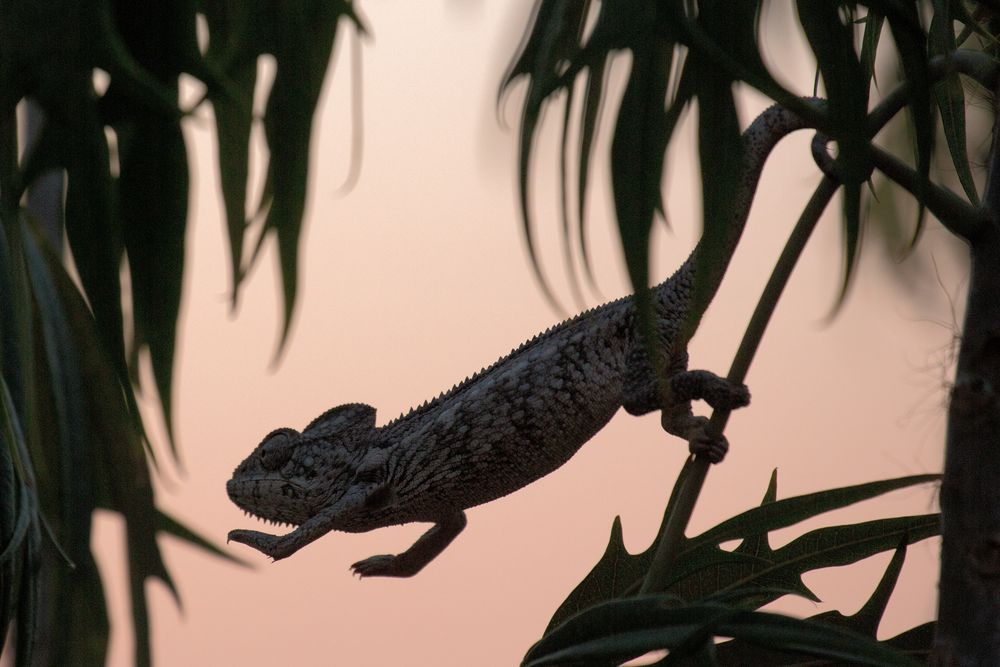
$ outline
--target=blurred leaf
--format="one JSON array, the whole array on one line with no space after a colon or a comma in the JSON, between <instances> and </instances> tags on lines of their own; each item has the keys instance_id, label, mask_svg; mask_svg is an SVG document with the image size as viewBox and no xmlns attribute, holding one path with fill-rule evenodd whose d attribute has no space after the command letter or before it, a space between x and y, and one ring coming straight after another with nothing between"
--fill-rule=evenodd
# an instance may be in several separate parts
<instances>
[{"instance_id":1,"label":"blurred leaf","mask_svg":"<svg viewBox=\"0 0 1000 667\"><path fill-rule=\"evenodd\" d=\"M284 318L278 353L285 349L297 294L297 258L300 233L306 200L312 123L331 56L339 20L346 17L361 34L367 30L355 12L353 2L320 0L297 0L292 8L286 3L260 3L249 5L231 0L209 0L203 4L212 39L205 59L228 78L229 91L209 88L208 95L215 110L219 142L219 158L232 261L233 305L237 301L240 282L257 258L264 241L273 231L277 238L283 288ZM251 105L256 79L257 57L265 53L274 55L276 70L264 117L265 136L270 153L262 195L255 214L264 220L249 260L244 263L244 240L249 223L246 208L249 138L253 119Z\"/></svg>"},{"instance_id":2,"label":"blurred leaf","mask_svg":"<svg viewBox=\"0 0 1000 667\"><path fill-rule=\"evenodd\" d=\"M571 0L540 0L536 6L534 21L518 57L511 66L501 85L501 92L522 75L527 75L529 82L521 117L518 152L519 200L524 236L535 277L547 300L557 311L561 309L544 276L534 244L531 219L529 189L530 162L534 140L544 104L559 85L559 78L566 66L580 50L579 34L590 3ZM568 240L564 226L564 243ZM573 88L567 85L567 96ZM567 112L571 104L567 97ZM564 193L566 185L564 173L563 178Z\"/></svg>"},{"instance_id":3,"label":"blurred leaf","mask_svg":"<svg viewBox=\"0 0 1000 667\"><path fill-rule=\"evenodd\" d=\"M266 36L258 24L266 25L266 18L255 18L266 6L262 3L248 3L225 0L210 0L203 3L210 36L206 59L224 71L229 83L239 93L234 96L224 95L219 89L209 89L208 97L213 106L219 158L219 175L226 215L231 259L232 305L236 306L243 275L243 246L247 219L246 204L249 173L249 145L253 120L252 99L257 80L257 57L267 48Z\"/></svg>"},{"instance_id":4,"label":"blurred leaf","mask_svg":"<svg viewBox=\"0 0 1000 667\"><path fill-rule=\"evenodd\" d=\"M157 514L153 501L153 490L139 432L124 397L130 394L114 374L113 367L98 339L94 320L77 290L56 256L46 252L45 257L74 339L79 341L81 374L88 379L88 417L92 428L89 433L98 466L97 478L104 486L99 489L98 503L102 506L120 512L125 518L133 621L136 638L136 664L149 665L150 656L148 616L144 585L147 578L155 577L163 581L176 597L177 593L162 560L156 541Z\"/></svg>"},{"instance_id":5,"label":"blurred leaf","mask_svg":"<svg viewBox=\"0 0 1000 667\"><path fill-rule=\"evenodd\" d=\"M0 436L5 454L0 464L7 468L3 461L12 461L16 491L9 498L16 498L12 525L2 525L3 548L0 552L0 573L3 577L0 587L4 607L0 612L0 626L6 630L13 616L17 619L16 638L19 648L16 665L29 665L35 648L35 632L37 621L39 580L37 575L40 535L38 529L38 510L30 459L22 425L6 379L2 378L0 385ZM4 471L4 477L8 477L9 471Z\"/></svg>"},{"instance_id":6,"label":"blurred leaf","mask_svg":"<svg viewBox=\"0 0 1000 667\"><path fill-rule=\"evenodd\" d=\"M935 129L931 95L932 88L928 68L927 36L921 26L916 3L902 3L896 12L887 14L887 18L898 52L898 57L911 91L909 110L914 129L918 184L915 194L919 204L916 227L911 245L915 243L923 227L926 191L930 184L929 174L934 145ZM949 20L947 30L951 31Z\"/></svg>"},{"instance_id":7,"label":"blurred leaf","mask_svg":"<svg viewBox=\"0 0 1000 667\"><path fill-rule=\"evenodd\" d=\"M588 181L593 143L599 123L603 101L606 61L599 60L587 70L586 88L581 117L578 156L578 178L577 191L578 233L581 257L584 274L592 287L596 286L595 274L591 265L585 231L586 209L586 195L588 191Z\"/></svg>"},{"instance_id":8,"label":"blurred leaf","mask_svg":"<svg viewBox=\"0 0 1000 667\"><path fill-rule=\"evenodd\" d=\"M570 619L531 648L523 663L530 667L563 664L616 664L655 650L668 649L672 651L669 662L681 657L679 649L700 649L699 635L732 637L756 644L839 661L878 666L917 664L905 656L863 635L823 624L770 613L749 611L717 604L677 606L663 596L655 595L603 603Z\"/></svg>"},{"instance_id":9,"label":"blurred leaf","mask_svg":"<svg viewBox=\"0 0 1000 667\"><path fill-rule=\"evenodd\" d=\"M762 504L727 520L697 536L687 540L686 547L675 563L675 582L668 591L682 592L687 600L702 599L724 588L734 586L749 572L760 572L764 563L777 564L783 560L793 576L822 565L807 564L796 551L804 542L793 542L779 550L765 555L761 546L767 545L767 532L790 526L823 513L848 506L899 489L936 480L938 476L920 475L839 488L775 501L776 481L773 477ZM635 592L645 575L659 541L659 537L644 551L638 554L630 554L624 546L620 518L613 523L609 544L603 556L557 610L550 622L547 632L573 614L601 602ZM778 573L783 582L792 581L791 585L754 581L755 586L797 591L809 595L797 579L789 579L788 573ZM859 546L857 535L851 535L849 526L842 532L825 534L825 539L844 540L833 548ZM890 534L899 527L875 521L870 535ZM724 552L718 548L718 544L737 539L743 542L735 552ZM898 546L898 536L887 548ZM830 552L827 557L832 560L834 553Z\"/></svg>"},{"instance_id":10,"label":"blurred leaf","mask_svg":"<svg viewBox=\"0 0 1000 667\"><path fill-rule=\"evenodd\" d=\"M823 79L828 100L830 135L838 144L837 166L839 170L839 178L844 188L843 205L845 236L845 273L839 301L843 301L852 277L861 237L860 203L861 199L861 184L868 180L870 171L867 155L868 141L866 122L868 91L866 79L854 49L853 28L841 19L841 4L798 0L796 4L800 23L808 40ZM893 26L893 16L889 15L890 26Z\"/></svg>"},{"instance_id":11,"label":"blurred leaf","mask_svg":"<svg viewBox=\"0 0 1000 667\"><path fill-rule=\"evenodd\" d=\"M933 93L936 105L941 118L945 137L958 178L971 203L978 205L979 200L972 174L966 146L965 100L962 83L957 72L949 72L933 86ZM952 19L950 12L951 3L947 0L933 0L934 12L929 31L929 56L950 55L956 48Z\"/></svg>"},{"instance_id":12,"label":"blurred leaf","mask_svg":"<svg viewBox=\"0 0 1000 667\"><path fill-rule=\"evenodd\" d=\"M136 47L135 43L126 44L119 30L117 21L122 16L116 11L128 6L128 2L113 2L109 0L94 0L88 3L78 3L86 9L80 15L86 20L82 25L80 44L90 44L95 51L94 57L85 64L100 67L107 71L116 88L142 108L165 119L178 119L181 115L176 103L176 97L169 86L165 86L136 60L131 49ZM173 27L175 20L162 20L165 15L153 16L150 12L165 5L161 2L154 7L145 7L146 11L142 16L150 27L163 31ZM172 53L171 49L160 53L165 63ZM92 39L83 39L84 34Z\"/></svg>"},{"instance_id":13,"label":"blurred leaf","mask_svg":"<svg viewBox=\"0 0 1000 667\"><path fill-rule=\"evenodd\" d=\"M176 460L178 452L173 432L171 391L174 350L183 276L189 181L187 154L179 120L150 112L131 102L113 79L102 102L118 111L110 118L118 139L119 177L117 183L122 235L130 270L134 328L132 353L135 357L144 347L148 349L172 452ZM195 29L195 5L189 0L172 0L149 7L129 2L118 2L115 8L115 20L125 44L137 62L151 73L160 87L176 100L178 93L178 78L185 66L190 66L197 53Z\"/></svg>"},{"instance_id":14,"label":"blurred leaf","mask_svg":"<svg viewBox=\"0 0 1000 667\"><path fill-rule=\"evenodd\" d=\"M176 459L178 453L172 427L171 389L177 322L181 297L188 202L188 169L186 148L179 124L174 121L149 118L134 124L120 133L120 177L118 182L125 244L131 277L135 350L148 346L152 367L173 453Z\"/></svg>"},{"instance_id":15,"label":"blurred leaf","mask_svg":"<svg viewBox=\"0 0 1000 667\"><path fill-rule=\"evenodd\" d=\"M47 392L52 398L52 409L56 430L48 451L51 466L60 473L52 482L51 489L59 491L60 542L74 563L89 559L91 515L96 503L94 495L94 453L91 449L87 416L87 390L81 370L75 341L46 262L30 229L25 226L23 236L26 262L29 272L42 335L40 347L45 359L50 378Z\"/></svg>"},{"instance_id":16,"label":"blurred leaf","mask_svg":"<svg viewBox=\"0 0 1000 667\"><path fill-rule=\"evenodd\" d=\"M564 100L559 155L559 171L561 222L561 232L564 263L570 288L577 307L582 310L586 307L574 268L572 234L573 228L570 223L569 164L569 139L575 87L571 86L566 89Z\"/></svg>"},{"instance_id":17,"label":"blurred leaf","mask_svg":"<svg viewBox=\"0 0 1000 667\"><path fill-rule=\"evenodd\" d=\"M757 17L759 2L721 3L722 7L731 9L735 12L728 21L723 18L723 23L733 39L721 41L707 31L702 21L686 16L684 12L685 2L674 2L664 3L669 12L666 21L678 41L716 66L731 80L743 81L803 118L810 127L825 128L825 117L798 95L787 89L777 82L763 63L756 42Z\"/></svg>"},{"instance_id":18,"label":"blurred leaf","mask_svg":"<svg viewBox=\"0 0 1000 667\"><path fill-rule=\"evenodd\" d=\"M32 634L36 624L35 588L37 583L37 555L31 548L31 526L37 519L37 498L22 423L30 413L32 385L32 334L26 273L21 254L21 238L16 216L5 204L0 205L0 305L0 356L3 371L0 377L0 496L4 501L0 503L0 633L6 638L11 623L16 617L18 637L27 642L24 650L29 660L33 644Z\"/></svg>"},{"instance_id":19,"label":"blurred leaf","mask_svg":"<svg viewBox=\"0 0 1000 667\"><path fill-rule=\"evenodd\" d=\"M268 101L264 124L270 155L268 171L272 197L262 234L273 229L277 236L284 294L284 321L279 347L283 349L288 337L297 291L299 237L305 209L313 118L331 55L339 19L343 12L342 5L324 0L301 0L300 11L277 10L273 16L274 54L277 70Z\"/></svg>"},{"instance_id":20,"label":"blurred leaf","mask_svg":"<svg viewBox=\"0 0 1000 667\"><path fill-rule=\"evenodd\" d=\"M867 81L865 85L866 92L870 87L870 83L875 82L877 86L875 67L876 63L877 51L884 22L884 17L870 10L864 19L865 27L862 40L862 46L860 58Z\"/></svg>"},{"instance_id":21,"label":"blurred leaf","mask_svg":"<svg viewBox=\"0 0 1000 667\"><path fill-rule=\"evenodd\" d=\"M611 175L616 217L626 263L641 320L641 328L652 341L652 321L650 317L649 268L649 236L655 213L660 204L660 190L666 142L667 120L664 108L670 71L673 60L673 44L659 39L655 33L656 17L648 13L639 21L647 27L634 36L631 68L627 84L619 106L611 150Z\"/></svg>"},{"instance_id":22,"label":"blurred leaf","mask_svg":"<svg viewBox=\"0 0 1000 667\"><path fill-rule=\"evenodd\" d=\"M734 81L717 65L701 54L693 54L686 64L692 69L693 87L698 99L698 145L702 190L703 231L696 255L696 280L684 336L690 337L715 294L723 275L708 268L726 266L735 247L731 237L742 232L742 223L734 226L733 193L740 190L744 166L743 142L732 89ZM709 2L702 5L698 19L706 34L718 43L733 44L735 51L753 51L756 3L743 3L738 6L720 2ZM751 31L749 35L744 32L748 27Z\"/></svg>"}]
</instances>

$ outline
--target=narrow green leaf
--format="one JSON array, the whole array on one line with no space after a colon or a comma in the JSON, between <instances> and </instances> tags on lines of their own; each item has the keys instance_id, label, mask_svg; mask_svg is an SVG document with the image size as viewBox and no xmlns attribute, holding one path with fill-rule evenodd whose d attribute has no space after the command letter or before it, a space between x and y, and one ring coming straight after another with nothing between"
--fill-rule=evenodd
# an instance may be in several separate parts
<instances>
[{"instance_id":1,"label":"narrow green leaf","mask_svg":"<svg viewBox=\"0 0 1000 667\"><path fill-rule=\"evenodd\" d=\"M108 72L116 87L134 103L152 113L167 119L179 119L182 115L176 104L176 97L171 89L162 85L151 73L136 61L129 47L136 44L126 45L118 28L114 10L127 7L129 3L119 3L120 7L112 7L112 0L97 0L89 4L88 10L80 16L86 22L79 27L78 39L92 51L90 65L100 67ZM149 23L152 28L164 28L162 20ZM159 3L152 8L163 5ZM89 68L85 71L90 74Z\"/></svg>"},{"instance_id":2,"label":"narrow green leaf","mask_svg":"<svg viewBox=\"0 0 1000 667\"><path fill-rule=\"evenodd\" d=\"M559 175L560 189L561 229L563 256L563 261L567 273L568 283L575 303L580 311L586 307L574 267L572 232L570 221L569 188L568 157L570 129L575 87L568 87L565 94L559 155Z\"/></svg>"},{"instance_id":3,"label":"narrow green leaf","mask_svg":"<svg viewBox=\"0 0 1000 667\"><path fill-rule=\"evenodd\" d=\"M952 72L933 85L933 94L941 120L945 137L956 173L965 192L972 204L979 205L979 200L971 170L966 144L965 101L964 90L958 73ZM950 55L957 47L954 32L952 27L951 4L948 0L933 0L934 12L929 31L928 55L932 57L940 55Z\"/></svg>"},{"instance_id":4,"label":"narrow green leaf","mask_svg":"<svg viewBox=\"0 0 1000 667\"><path fill-rule=\"evenodd\" d=\"M249 170L249 146L253 117L252 99L257 80L257 59L271 41L258 26L270 24L267 17L254 18L264 13L263 5L221 0L209 0L203 4L210 35L209 44L205 59L222 72L237 94L227 95L220 89L209 87L207 95L213 106L218 147L219 175L226 217L229 242L232 287L231 302L233 308L237 306L240 286L244 276L243 247L248 218L246 207Z\"/></svg>"},{"instance_id":5,"label":"narrow green leaf","mask_svg":"<svg viewBox=\"0 0 1000 667\"><path fill-rule=\"evenodd\" d=\"M147 117L120 127L120 176L118 180L123 231L131 280L136 349L148 348L171 449L176 460L178 452L174 436L171 394L175 342L183 276L189 181L186 148L179 123Z\"/></svg>"},{"instance_id":6,"label":"narrow green leaf","mask_svg":"<svg viewBox=\"0 0 1000 667\"><path fill-rule=\"evenodd\" d=\"M631 68L627 85L619 106L611 149L611 175L616 217L624 256L639 316L639 326L646 339L651 355L663 354L660 346L654 345L655 336L652 325L649 272L649 239L655 213L661 201L660 191L664 162L665 133L667 128L664 108L673 58L673 44L661 40L651 28L655 17L645 16L646 26L640 34L634 37ZM659 367L653 355L652 367Z\"/></svg>"},{"instance_id":7,"label":"narrow green leaf","mask_svg":"<svg viewBox=\"0 0 1000 667\"><path fill-rule=\"evenodd\" d=\"M866 90L869 90L872 83L877 84L875 68L876 64L877 51L884 23L884 17L870 10L864 20L865 26L863 35L860 59L863 66L866 80Z\"/></svg>"},{"instance_id":8,"label":"narrow green leaf","mask_svg":"<svg viewBox=\"0 0 1000 667\"><path fill-rule=\"evenodd\" d=\"M914 132L917 172L919 176L917 192L918 207L917 222L911 245L916 242L923 227L926 192L930 184L929 175L935 136L935 122L932 110L932 89L929 72L928 38L921 26L916 4L903 3L898 11L888 14L887 18L899 55L899 61L905 74L906 80L911 86L909 109ZM952 30L949 20L947 30Z\"/></svg>"},{"instance_id":9,"label":"narrow green leaf","mask_svg":"<svg viewBox=\"0 0 1000 667\"><path fill-rule=\"evenodd\" d=\"M588 183L593 143L599 123L604 99L604 83L606 60L597 60L595 65L588 68L585 93L580 124L577 172L578 176L577 195L578 231L579 247L584 274L592 288L596 289L595 274L591 264L585 230Z\"/></svg>"},{"instance_id":10,"label":"narrow green leaf","mask_svg":"<svg viewBox=\"0 0 1000 667\"><path fill-rule=\"evenodd\" d=\"M38 614L40 599L41 579L39 575L41 539L37 522L33 522L30 528L28 537L24 543L24 566L21 572L22 578L17 615L16 642L18 649L15 659L15 667L31 667L35 664L34 656L38 648Z\"/></svg>"},{"instance_id":11,"label":"narrow green leaf","mask_svg":"<svg viewBox=\"0 0 1000 667\"><path fill-rule=\"evenodd\" d=\"M54 437L42 439L43 451L50 457L49 468L55 473L41 489L59 490L58 495L58 512L59 544L71 562L78 563L89 559L91 536L91 515L96 503L94 471L95 454L88 436L90 425L87 418L87 395L89 379L82 376L77 347L45 259L38 245L42 239L25 226L23 232L25 255L42 335L40 345L49 376L45 394L51 396L52 419L42 419L43 422L55 422Z\"/></svg>"},{"instance_id":12,"label":"narrow green leaf","mask_svg":"<svg viewBox=\"0 0 1000 667\"><path fill-rule=\"evenodd\" d=\"M126 521L128 561L133 623L136 636L135 664L145 665L150 663L148 621L144 584L149 577L159 578L176 597L176 590L162 560L156 540L157 515L153 500L153 491L140 431L129 409L127 398L132 394L115 374L114 366L99 341L94 318L57 257L46 251L45 258L74 339L79 343L81 374L88 379L88 412L92 428L90 432L98 469L96 477L109 483L99 489L101 506L120 512Z\"/></svg>"},{"instance_id":13,"label":"narrow green leaf","mask_svg":"<svg viewBox=\"0 0 1000 667\"><path fill-rule=\"evenodd\" d=\"M40 565L38 557L37 500L32 489L34 485L27 445L6 378L0 381L0 437L6 456L0 458L13 464L18 501L12 509L13 525L4 525L3 548L0 552L0 572L3 576L0 586L0 598L4 604L0 611L0 627L7 628L13 616L17 618L17 639L19 648L16 665L28 665L33 652L37 607L38 569Z\"/></svg>"},{"instance_id":14,"label":"narrow green leaf","mask_svg":"<svg viewBox=\"0 0 1000 667\"><path fill-rule=\"evenodd\" d=\"M565 66L579 51L578 35L589 3L566 0L542 0L537 7L535 19L519 54L510 67L501 87L501 93L519 77L528 75L529 83L521 116L518 153L519 201L524 237L533 273L546 299L554 309L561 312L562 308L552 291L542 269L535 246L530 207L530 166L535 138L544 107L558 87L559 77ZM563 128L564 138L563 159L565 159L565 142L569 124L564 120ZM568 97L566 109L568 115L571 104ZM564 201L566 184L564 175L563 180ZM571 91L573 87L572 81L566 88ZM564 240L568 240L568 235L564 233Z\"/></svg>"},{"instance_id":15,"label":"narrow green leaf","mask_svg":"<svg viewBox=\"0 0 1000 667\"><path fill-rule=\"evenodd\" d=\"M49 638L48 651L53 665L106 665L110 633L110 628L104 591L99 571L88 551L85 559L76 561L74 568L57 568L53 575L55 580L52 587L56 594L54 601L54 618L51 626L60 630Z\"/></svg>"},{"instance_id":16,"label":"narrow green leaf","mask_svg":"<svg viewBox=\"0 0 1000 667\"><path fill-rule=\"evenodd\" d=\"M825 119L814 106L807 103L797 94L780 85L773 77L764 65L756 48L737 54L733 53L729 42L720 43L696 20L684 15L683 8L687 3L673 2L666 5L672 13L666 20L677 34L677 40L715 65L732 80L746 82L783 106L801 116L811 126L825 130ZM756 15L757 7L756 2L751 6L747 3L721 3L723 7L739 10L741 19L752 12ZM744 44L748 33L743 31L737 43ZM757 24L754 19L745 30ZM740 21L732 20L733 26Z\"/></svg>"},{"instance_id":17,"label":"narrow green leaf","mask_svg":"<svg viewBox=\"0 0 1000 667\"><path fill-rule=\"evenodd\" d=\"M731 82L720 75L719 71L700 62L696 70L699 81L697 85L698 111L699 160L701 173L704 227L696 258L696 281L687 327L688 336L692 335L695 327L717 291L718 282L710 278L714 272L707 267L725 266L734 248L729 239L733 236L732 194L740 189L742 170L744 166L743 147Z\"/></svg>"},{"instance_id":18,"label":"narrow green leaf","mask_svg":"<svg viewBox=\"0 0 1000 667\"><path fill-rule=\"evenodd\" d=\"M270 153L268 175L273 195L265 222L265 230L274 230L277 237L283 288L284 316L278 351L283 350L288 338L298 289L298 257L299 241L306 201L313 116L318 103L343 7L325 0L306 0L299 11L277 11L273 17L274 54L277 70L268 101L264 122L264 127Z\"/></svg>"},{"instance_id":19,"label":"narrow green leaf","mask_svg":"<svg viewBox=\"0 0 1000 667\"><path fill-rule=\"evenodd\" d=\"M826 89L831 127L830 134L838 143L837 167L844 190L843 205L845 236L845 271L837 306L842 305L852 278L861 238L861 184L866 182L870 174L870 166L867 157L868 138L866 127L868 88L866 78L854 49L853 26L843 23L839 4L798 0L797 5L799 21L814 53ZM889 15L890 26L894 26L894 18Z\"/></svg>"}]
</instances>

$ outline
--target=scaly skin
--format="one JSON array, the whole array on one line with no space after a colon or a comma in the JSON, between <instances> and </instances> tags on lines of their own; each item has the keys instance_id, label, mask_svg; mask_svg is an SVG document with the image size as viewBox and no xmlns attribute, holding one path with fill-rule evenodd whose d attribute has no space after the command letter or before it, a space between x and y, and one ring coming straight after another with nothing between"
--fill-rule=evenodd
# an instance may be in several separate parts
<instances>
[{"instance_id":1,"label":"scaly skin","mask_svg":"<svg viewBox=\"0 0 1000 667\"><path fill-rule=\"evenodd\" d=\"M536 480L562 465L622 408L636 415L663 408L664 400L637 329L634 302L628 296L580 314L544 332L440 396L381 427L375 427L375 408L362 404L349 404L328 410L299 433L291 429L274 430L236 469L226 488L232 500L243 509L265 520L297 526L283 537L250 530L231 530L229 539L253 547L275 559L282 559L330 531L360 532L407 522L431 522L435 525L404 553L370 557L351 566L361 576L412 576L441 552L465 526L465 509L499 498ZM669 432L689 440L692 451L720 461L727 447L725 440L708 438L703 431L704 418L692 416L690 401L701 398L716 408L737 408L749 403L748 391L706 371L687 371L687 354L677 337L691 300L696 250L674 275L654 289L658 335L669 385L663 422ZM741 232L765 157L779 138L803 125L790 113L772 107L743 134L748 166L740 190L734 195L733 248Z\"/></svg>"}]
</instances>

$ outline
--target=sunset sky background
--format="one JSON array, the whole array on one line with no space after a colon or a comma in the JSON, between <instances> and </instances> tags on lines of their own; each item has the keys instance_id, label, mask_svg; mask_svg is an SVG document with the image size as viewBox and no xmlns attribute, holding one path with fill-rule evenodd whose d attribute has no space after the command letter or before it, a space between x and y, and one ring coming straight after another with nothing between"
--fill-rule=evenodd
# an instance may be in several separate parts
<instances>
[{"instance_id":1,"label":"sunset sky background","mask_svg":"<svg viewBox=\"0 0 1000 667\"><path fill-rule=\"evenodd\" d=\"M545 302L529 270L516 207L516 122L523 90L517 88L497 114L496 87L521 36L532 2L453 1L436 3L368 2L361 6L374 37L363 42L364 156L360 182L346 195L337 191L349 171L352 127L348 30L341 31L332 76L317 117L310 201L302 248L301 295L290 343L279 364L272 366L281 318L274 248L247 281L237 313L228 310L229 275L210 109L201 109L186 125L194 174L186 283L175 382L176 427L183 469L167 466L158 481L158 504L221 545L230 528L266 529L231 505L223 488L233 469L268 431L280 426L302 427L325 409L349 401L376 405L379 425L449 387L561 318ZM362 580L350 575L349 564L371 555L404 551L428 526L415 524L358 535L333 533L278 564L237 543L226 548L254 565L242 569L166 537L160 542L184 603L180 611L159 582L149 584L156 664L514 665L545 627L550 615L605 550L613 517L622 515L626 546L640 552L652 540L674 479L685 458L686 444L661 432L657 415L635 418L621 413L565 467L516 494L470 511L468 529L413 580ZM961 314L954 300L966 284L965 255L932 220L917 251L924 277L902 291L874 241L869 243L846 307L828 321L842 276L838 210L830 208L793 277L748 377L754 403L733 415L727 433L733 449L724 463L712 469L690 529L692 534L759 503L773 468L778 468L778 498L887 477L941 470L949 357ZM742 245L691 349L692 366L724 374L783 242L818 179L805 132L783 141L766 171ZM682 262L700 231L698 164L688 117L669 155L666 200L672 228L655 230L652 274L658 282ZM556 115L552 112L538 145L533 193L544 267L565 307L575 311L559 246ZM603 132L595 154L588 233L603 298L587 292L587 308L628 291L610 204L606 160L610 131ZM885 638L934 617L938 542L933 539L912 547L881 631ZM121 524L111 514L100 514L93 539L108 590L113 629L109 665L130 665L133 647L127 619ZM813 573L805 579L825 604L783 599L776 608L805 616L832 607L850 615L866 600L890 558L885 554L848 568ZM815 526L937 510L935 489L922 486L773 535L774 547ZM793 41L788 49L767 51L788 86L805 94L812 89L814 64ZM790 17L774 16L763 39L785 42L797 29ZM751 92L744 97L741 120L746 125L767 103ZM146 410L155 439L163 430L153 410ZM624 60L615 69L611 89L620 91Z\"/></svg>"}]
</instances>

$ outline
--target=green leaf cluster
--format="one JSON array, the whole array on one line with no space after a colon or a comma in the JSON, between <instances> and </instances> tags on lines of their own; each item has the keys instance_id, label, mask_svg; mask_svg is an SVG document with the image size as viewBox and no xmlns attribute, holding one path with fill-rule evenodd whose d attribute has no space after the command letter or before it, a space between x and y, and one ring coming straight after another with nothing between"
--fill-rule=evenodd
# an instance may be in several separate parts
<instances>
[{"instance_id":1,"label":"green leaf cluster","mask_svg":"<svg viewBox=\"0 0 1000 667\"><path fill-rule=\"evenodd\" d=\"M927 655L932 633L925 625L882 643L876 641L876 632L903 563L906 546L939 534L941 521L937 514L891 518L820 528L806 532L779 549L771 548L767 534L819 515L913 485L936 481L937 475L920 475L851 486L777 500L777 476L774 472L761 505L725 521L695 537L686 538L661 591L638 594L661 538L640 554L630 554L623 545L621 520L616 518L605 554L554 614L543 638L527 653L525 664L618 664L655 650L670 650L664 665L702 653L716 664L793 664L805 655L864 664L913 664L901 652ZM819 602L819 598L802 582L803 573L823 568L843 566L891 549L896 552L875 592L857 613L847 618L837 612L825 612L805 621L754 610L788 594ZM739 540L735 550L722 549L723 543ZM716 645L714 637L733 638ZM665 521L674 508L668 505Z\"/></svg>"},{"instance_id":2,"label":"green leaf cluster","mask_svg":"<svg viewBox=\"0 0 1000 667\"><path fill-rule=\"evenodd\" d=\"M610 164L617 223L630 280L641 305L648 285L649 232L657 216L665 216L661 185L667 174L666 151L682 114L694 103L697 107L698 148L702 173L703 235L698 258L700 269L692 332L717 289L743 228L732 216L732 196L739 188L742 165L739 120L734 96L735 84L747 85L800 116L838 148L830 167L843 191L844 257L843 292L848 288L862 236L862 187L871 176L873 139L887 120L869 117L869 99L883 26L887 24L893 39L896 66L904 73L905 102L912 124L916 179L910 188L922 204L926 200L936 117L940 118L957 173L971 201L977 201L965 148L964 97L954 65L934 73L934 57L949 59L970 34L990 34L961 2L882 2L797 2L794 7L801 30L815 57L826 105L811 105L780 83L760 55L759 28L770 4L762 0L736 3L712 0L627 0L601 1L539 0L530 26L502 84L503 91L522 79L528 83L521 116L519 165L521 213L535 274L550 301L557 302L545 279L534 248L529 188L532 150L544 107L563 99L561 166L564 247L578 247L585 277L593 279L584 231L587 189L595 136L607 107L615 108ZM630 66L625 89L619 100L605 100L606 74L613 59L627 57ZM572 117L573 100L580 90L584 98L576 119ZM576 197L571 196L570 161L576 169ZM570 202L575 200L576 224L571 224ZM957 39L954 25L964 27Z\"/></svg>"},{"instance_id":3,"label":"green leaf cluster","mask_svg":"<svg viewBox=\"0 0 1000 667\"><path fill-rule=\"evenodd\" d=\"M151 662L145 582L155 577L177 594L158 547L157 536L168 533L228 559L219 549L155 507L151 477L152 451L136 406L139 355L147 353L175 458L171 402L177 325L184 279L190 174L182 120L193 111L179 108L180 76L200 80L215 111L219 137L219 164L232 251L233 299L264 238L272 231L278 237L285 301L282 346L286 340L295 302L298 240L305 204L312 120L341 18L361 29L351 2L310 0L252 3L219 0L137 3L114 0L58 0L44 3L10 0L0 10L0 352L0 637L14 626L15 664L103 665L109 631L102 585L90 548L92 515L100 507L124 518L136 665ZM272 54L276 71L263 119L269 155L264 199L247 215L248 146L258 57ZM51 219L36 217L26 203L35 183L54 174L63 182ZM19 112L29 102L39 122L37 136L25 136ZM243 253L246 230L259 220L256 247L248 261Z\"/></svg>"}]
</instances>

